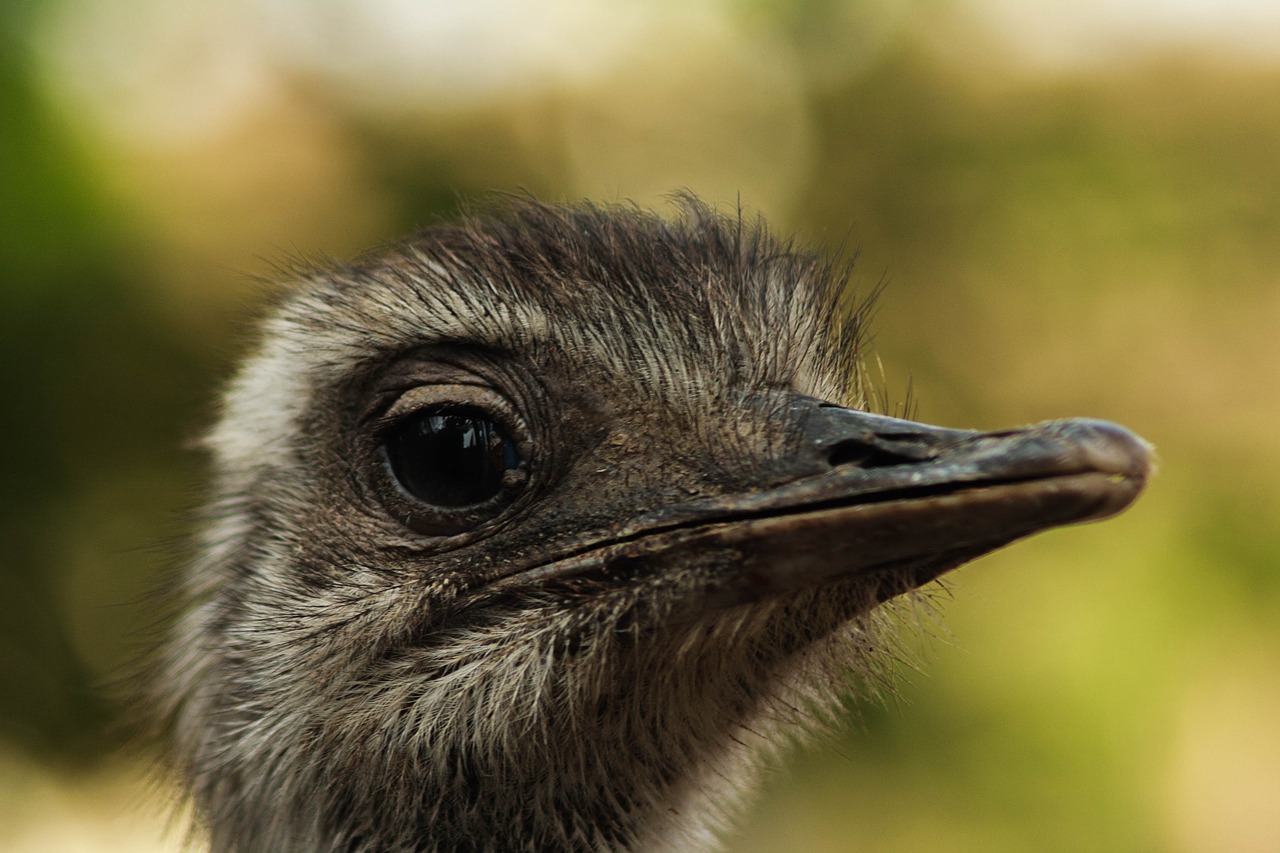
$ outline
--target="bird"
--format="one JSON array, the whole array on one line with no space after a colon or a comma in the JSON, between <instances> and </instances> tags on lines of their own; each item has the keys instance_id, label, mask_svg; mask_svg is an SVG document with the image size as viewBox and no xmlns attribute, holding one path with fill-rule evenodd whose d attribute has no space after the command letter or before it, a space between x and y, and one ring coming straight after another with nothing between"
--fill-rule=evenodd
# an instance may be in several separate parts
<instances>
[{"instance_id":1,"label":"bird","mask_svg":"<svg viewBox=\"0 0 1280 853\"><path fill-rule=\"evenodd\" d=\"M214 851L681 851L718 849L777 753L836 719L851 696L891 677L896 610L953 568L1043 529L1116 515L1145 488L1151 447L1123 426L1082 417L990 432L939 427L879 413L865 366L871 302L853 294L848 264L774 234L765 222L684 196L665 214L627 203L544 203L527 196L501 200L348 261L300 269L266 313L257 342L228 386L205 440L211 475L191 555L171 580L172 611L148 678L147 711L165 730L167 761L187 792Z\"/></svg>"}]
</instances>

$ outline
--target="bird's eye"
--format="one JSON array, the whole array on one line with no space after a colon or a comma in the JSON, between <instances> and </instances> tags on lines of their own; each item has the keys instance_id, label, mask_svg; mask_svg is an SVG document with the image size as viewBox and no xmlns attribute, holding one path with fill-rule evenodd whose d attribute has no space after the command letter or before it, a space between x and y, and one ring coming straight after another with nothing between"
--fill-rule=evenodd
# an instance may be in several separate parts
<instances>
[{"instance_id":1,"label":"bird's eye","mask_svg":"<svg viewBox=\"0 0 1280 853\"><path fill-rule=\"evenodd\" d=\"M385 435L384 444L387 459L394 477L404 491L422 503L440 508L465 508L485 503L500 494L521 462L518 446L499 422L482 409L468 406L454 406L424 410L402 420Z\"/></svg>"}]
</instances>

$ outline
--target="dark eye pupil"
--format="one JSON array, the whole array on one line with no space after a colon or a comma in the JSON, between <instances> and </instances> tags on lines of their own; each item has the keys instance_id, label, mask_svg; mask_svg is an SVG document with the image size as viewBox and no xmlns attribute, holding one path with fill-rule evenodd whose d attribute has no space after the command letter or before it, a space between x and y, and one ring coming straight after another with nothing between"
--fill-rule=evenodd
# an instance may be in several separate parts
<instances>
[{"instance_id":1,"label":"dark eye pupil","mask_svg":"<svg viewBox=\"0 0 1280 853\"><path fill-rule=\"evenodd\" d=\"M483 410L467 407L456 407L426 411L412 416L396 426L387 436L385 446L391 469L399 483L410 495L427 504L444 507L463 507L482 503L498 494L502 488L504 471L517 468L520 462L518 449L506 432Z\"/></svg>"}]
</instances>

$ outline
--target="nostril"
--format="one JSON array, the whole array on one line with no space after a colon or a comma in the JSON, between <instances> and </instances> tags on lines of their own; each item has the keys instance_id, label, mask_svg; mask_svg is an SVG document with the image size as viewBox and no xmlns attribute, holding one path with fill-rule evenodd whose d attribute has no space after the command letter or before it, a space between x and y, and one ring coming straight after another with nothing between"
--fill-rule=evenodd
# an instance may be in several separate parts
<instances>
[{"instance_id":1,"label":"nostril","mask_svg":"<svg viewBox=\"0 0 1280 853\"><path fill-rule=\"evenodd\" d=\"M846 440L837 443L830 447L828 453L828 461L831 466L854 465L863 468L889 467L919 461L858 440Z\"/></svg>"}]
</instances>

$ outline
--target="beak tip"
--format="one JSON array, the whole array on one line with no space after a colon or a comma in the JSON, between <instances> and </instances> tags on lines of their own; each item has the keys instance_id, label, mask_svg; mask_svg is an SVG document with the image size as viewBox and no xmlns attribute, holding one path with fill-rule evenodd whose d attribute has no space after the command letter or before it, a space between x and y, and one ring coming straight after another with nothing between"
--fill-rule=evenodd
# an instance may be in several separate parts
<instances>
[{"instance_id":1,"label":"beak tip","mask_svg":"<svg viewBox=\"0 0 1280 853\"><path fill-rule=\"evenodd\" d=\"M1105 474L1118 475L1143 481L1149 476L1152 468L1153 446L1127 428L1108 421L1080 418L1061 422L1060 432L1080 450L1085 464L1092 469Z\"/></svg>"},{"instance_id":2,"label":"beak tip","mask_svg":"<svg viewBox=\"0 0 1280 853\"><path fill-rule=\"evenodd\" d=\"M1108 421L1080 418L1049 423L1047 427L1072 448L1082 469L1106 478L1095 486L1099 492L1100 504L1097 511L1084 520L1094 520L1111 516L1129 507L1142 492L1154 468L1154 449L1151 444L1125 427Z\"/></svg>"}]
</instances>

